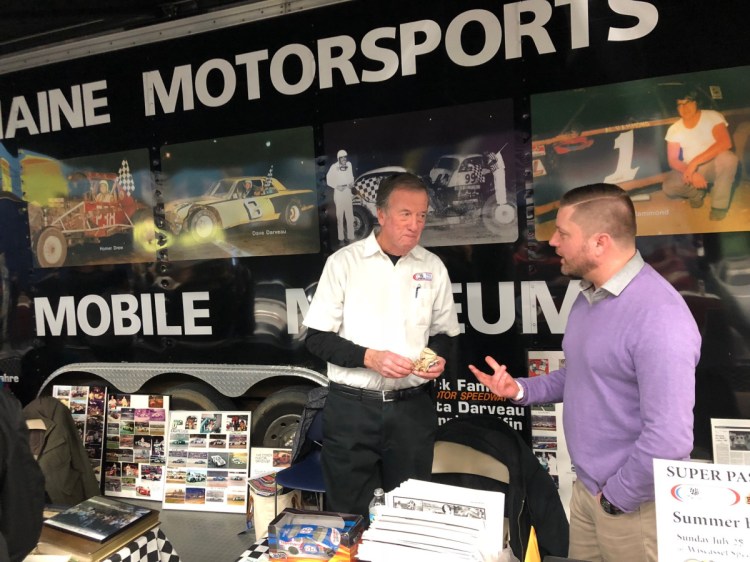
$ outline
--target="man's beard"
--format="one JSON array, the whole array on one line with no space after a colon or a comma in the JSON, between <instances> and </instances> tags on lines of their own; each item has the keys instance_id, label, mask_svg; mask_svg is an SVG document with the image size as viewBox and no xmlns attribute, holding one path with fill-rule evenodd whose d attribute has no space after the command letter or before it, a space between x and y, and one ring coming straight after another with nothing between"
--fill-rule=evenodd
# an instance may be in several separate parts
<instances>
[{"instance_id":1,"label":"man's beard","mask_svg":"<svg viewBox=\"0 0 750 562\"><path fill-rule=\"evenodd\" d=\"M595 268L595 263L586 254L583 248L574 263L566 259L561 266L561 272L567 276L579 279L585 278L587 274Z\"/></svg>"}]
</instances>

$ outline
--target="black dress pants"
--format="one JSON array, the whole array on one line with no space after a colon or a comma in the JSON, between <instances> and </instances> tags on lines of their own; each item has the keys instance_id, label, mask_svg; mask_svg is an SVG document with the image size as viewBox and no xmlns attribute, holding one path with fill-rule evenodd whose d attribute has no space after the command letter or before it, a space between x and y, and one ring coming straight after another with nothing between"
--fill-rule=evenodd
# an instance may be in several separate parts
<instances>
[{"instance_id":1,"label":"black dress pants","mask_svg":"<svg viewBox=\"0 0 750 562\"><path fill-rule=\"evenodd\" d=\"M324 435L322 451L322 464L326 487L327 508L333 511L363 515L367 520L369 503L376 488L380 487L388 492L409 478L430 480L437 420L435 404L427 390L416 393L404 399L392 401L355 397L339 392L333 386L327 397L323 415Z\"/></svg>"}]
</instances>

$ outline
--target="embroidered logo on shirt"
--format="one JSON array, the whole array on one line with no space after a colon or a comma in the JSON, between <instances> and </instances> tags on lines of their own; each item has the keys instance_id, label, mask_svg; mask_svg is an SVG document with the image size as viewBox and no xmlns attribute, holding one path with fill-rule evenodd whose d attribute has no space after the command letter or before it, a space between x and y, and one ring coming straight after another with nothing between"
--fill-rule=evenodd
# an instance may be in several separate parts
<instances>
[{"instance_id":1,"label":"embroidered logo on shirt","mask_svg":"<svg viewBox=\"0 0 750 562\"><path fill-rule=\"evenodd\" d=\"M413 274L413 279L416 281L432 281L432 273L430 272L421 272Z\"/></svg>"}]
</instances>

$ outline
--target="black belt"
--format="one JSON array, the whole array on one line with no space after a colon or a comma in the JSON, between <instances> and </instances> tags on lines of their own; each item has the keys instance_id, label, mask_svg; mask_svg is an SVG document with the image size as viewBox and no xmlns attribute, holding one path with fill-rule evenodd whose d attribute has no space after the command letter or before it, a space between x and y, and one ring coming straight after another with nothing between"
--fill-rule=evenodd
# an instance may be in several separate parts
<instances>
[{"instance_id":1,"label":"black belt","mask_svg":"<svg viewBox=\"0 0 750 562\"><path fill-rule=\"evenodd\" d=\"M361 400L373 400L383 402L406 400L414 398L425 393L431 387L430 383L423 384L416 387L412 387L398 390L375 390L353 387L330 381L329 386L330 390L346 396L352 397Z\"/></svg>"}]
</instances>

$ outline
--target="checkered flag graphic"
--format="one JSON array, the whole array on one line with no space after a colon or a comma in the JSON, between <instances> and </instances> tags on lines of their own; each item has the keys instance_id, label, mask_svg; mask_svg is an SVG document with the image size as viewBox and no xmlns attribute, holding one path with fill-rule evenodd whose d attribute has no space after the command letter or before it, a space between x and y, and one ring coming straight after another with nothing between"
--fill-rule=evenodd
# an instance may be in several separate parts
<instances>
[{"instance_id":1,"label":"checkered flag graphic","mask_svg":"<svg viewBox=\"0 0 750 562\"><path fill-rule=\"evenodd\" d=\"M471 163L473 164L469 164L469 183L480 183L482 179L482 171L481 166Z\"/></svg>"},{"instance_id":2,"label":"checkered flag graphic","mask_svg":"<svg viewBox=\"0 0 750 562\"><path fill-rule=\"evenodd\" d=\"M361 179L354 184L355 189L362 199L367 202L375 203L380 182L388 175L385 174L383 175L371 175Z\"/></svg>"},{"instance_id":3,"label":"checkered flag graphic","mask_svg":"<svg viewBox=\"0 0 750 562\"><path fill-rule=\"evenodd\" d=\"M485 154L487 160L488 166L491 172L494 172L498 170L498 160L496 154L491 152Z\"/></svg>"},{"instance_id":4,"label":"checkered flag graphic","mask_svg":"<svg viewBox=\"0 0 750 562\"><path fill-rule=\"evenodd\" d=\"M127 160L123 160L120 167L118 171L119 181L122 188L127 194L132 195L135 188L135 184L134 179L129 167Z\"/></svg>"}]
</instances>

